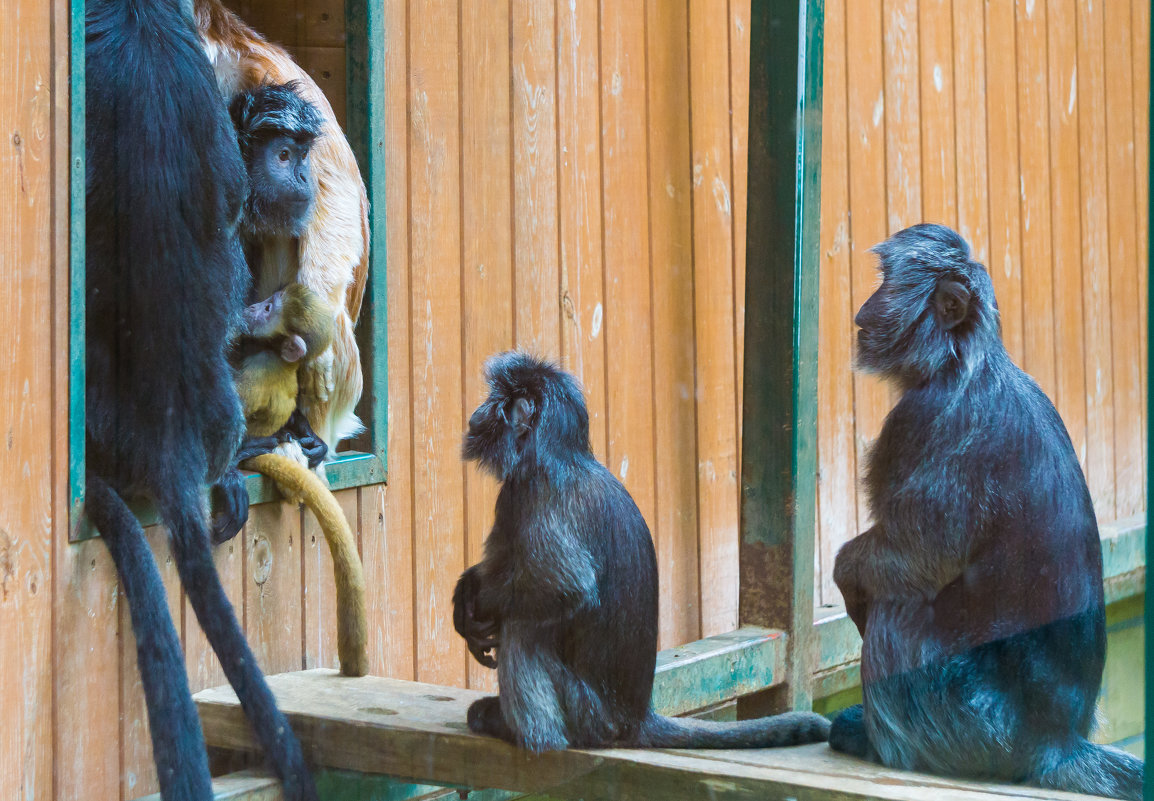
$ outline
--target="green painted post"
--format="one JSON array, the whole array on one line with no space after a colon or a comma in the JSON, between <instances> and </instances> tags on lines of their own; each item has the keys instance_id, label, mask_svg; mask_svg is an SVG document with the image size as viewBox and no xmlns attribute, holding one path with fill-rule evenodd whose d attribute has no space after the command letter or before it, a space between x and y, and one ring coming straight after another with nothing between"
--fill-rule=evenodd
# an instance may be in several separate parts
<instances>
[{"instance_id":1,"label":"green painted post","mask_svg":"<svg viewBox=\"0 0 1154 801\"><path fill-rule=\"evenodd\" d=\"M823 31L823 0L800 0L794 3L753 0L751 22L749 157L739 611L741 624L783 629L789 633L787 697L775 699L776 705L808 709L812 702L812 673L815 656L813 620L813 574L816 492L816 408Z\"/></svg>"},{"instance_id":2,"label":"green painted post","mask_svg":"<svg viewBox=\"0 0 1154 801\"><path fill-rule=\"evenodd\" d=\"M364 304L358 326L358 339L362 354L365 393L359 414L368 426L372 453L379 458L381 469L387 472L386 450L388 438L387 377L386 167L385 158L385 41L383 4L372 0L349 0L346 6L346 44L348 81L347 104L347 135L358 162L370 201L370 263Z\"/></svg>"}]
</instances>

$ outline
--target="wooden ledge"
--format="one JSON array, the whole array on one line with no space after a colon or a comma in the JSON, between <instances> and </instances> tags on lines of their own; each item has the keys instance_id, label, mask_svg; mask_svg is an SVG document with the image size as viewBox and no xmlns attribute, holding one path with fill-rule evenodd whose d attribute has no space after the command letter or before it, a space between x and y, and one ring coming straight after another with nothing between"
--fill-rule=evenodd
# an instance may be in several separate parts
<instances>
[{"instance_id":1,"label":"wooden ledge","mask_svg":"<svg viewBox=\"0 0 1154 801\"><path fill-rule=\"evenodd\" d=\"M534 756L497 740L472 734L465 725L466 706L484 693L376 677L347 678L332 670L323 669L269 676L269 685L301 740L307 756L315 766L394 776L422 783L481 789L496 788L520 792L545 792L559 799L602 798L617 801L660 798L701 799L795 798L799 801L847 801L851 799L886 801L1010 801L1014 799L1074 799L1086 797L1019 787L953 781L878 767L831 752L824 744L782 749L735 751L570 750ZM196 696L207 742L214 747L250 751L256 747L232 689L224 687L201 691Z\"/></svg>"}]
</instances>

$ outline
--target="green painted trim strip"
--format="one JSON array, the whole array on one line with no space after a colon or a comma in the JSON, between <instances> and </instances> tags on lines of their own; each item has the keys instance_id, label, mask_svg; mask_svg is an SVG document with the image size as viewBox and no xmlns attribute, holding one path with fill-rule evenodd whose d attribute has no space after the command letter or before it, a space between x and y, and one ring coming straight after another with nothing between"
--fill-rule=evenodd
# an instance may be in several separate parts
<instances>
[{"instance_id":1,"label":"green painted trim strip","mask_svg":"<svg viewBox=\"0 0 1154 801\"><path fill-rule=\"evenodd\" d=\"M368 425L372 453L387 467L388 418L387 229L386 204L385 114L385 38L383 5L369 0L349 0L346 6L347 100L348 137L359 164L369 197L370 263L364 302L358 326L358 336L364 363L366 392L359 413Z\"/></svg>"},{"instance_id":2,"label":"green painted trim strip","mask_svg":"<svg viewBox=\"0 0 1154 801\"><path fill-rule=\"evenodd\" d=\"M678 715L712 706L763 690L784 682L787 638L784 632L756 627L744 627L732 632L700 640L677 648L662 651L658 654L652 701L654 708L664 715Z\"/></svg>"},{"instance_id":3,"label":"green painted trim strip","mask_svg":"<svg viewBox=\"0 0 1154 801\"><path fill-rule=\"evenodd\" d=\"M69 39L70 74L69 83L69 135L69 338L68 349L69 371L68 451L69 509L69 532L76 531L82 517L85 492L85 369L86 347L85 320L85 230L86 196L85 155L86 150L85 115L86 72L85 67L85 0L70 0Z\"/></svg>"},{"instance_id":4,"label":"green painted trim strip","mask_svg":"<svg viewBox=\"0 0 1154 801\"><path fill-rule=\"evenodd\" d=\"M334 492L357 487L383 483L385 479L384 464L376 455L350 451L340 453L336 461L325 466L330 490ZM272 480L260 474L244 471L250 506L266 503L283 501L283 497ZM153 505L146 501L133 501L128 504L142 526L151 526L161 522ZM98 536L98 532L86 519L82 519L75 529L74 542Z\"/></svg>"}]
</instances>

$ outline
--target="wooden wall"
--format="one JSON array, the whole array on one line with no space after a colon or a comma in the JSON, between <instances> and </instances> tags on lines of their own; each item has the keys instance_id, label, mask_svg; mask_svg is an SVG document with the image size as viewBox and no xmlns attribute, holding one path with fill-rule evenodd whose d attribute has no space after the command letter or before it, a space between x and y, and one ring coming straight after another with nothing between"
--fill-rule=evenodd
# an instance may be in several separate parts
<instances>
[{"instance_id":1,"label":"wooden wall","mask_svg":"<svg viewBox=\"0 0 1154 801\"><path fill-rule=\"evenodd\" d=\"M817 551L817 596L826 604L841 603L831 573L839 545L868 526L868 509L857 482L866 452L894 398L877 378L850 373L854 313L878 282L870 248L894 231L923 220L947 223L960 231L993 276L1007 348L1057 405L1083 464L1100 520L1113 521L1144 511L1146 354L1148 121L1150 2L1062 0L827 0L823 125L821 325L819 372L819 547Z\"/></svg>"},{"instance_id":2,"label":"wooden wall","mask_svg":"<svg viewBox=\"0 0 1154 801\"><path fill-rule=\"evenodd\" d=\"M389 485L341 492L340 501L358 529L370 589L371 665L375 673L459 685L492 686L492 674L470 664L448 621L455 575L476 558L491 515L495 486L457 458L464 422L482 396L481 365L489 354L515 345L559 358L587 387L595 451L629 487L653 529L662 572L661 645L669 646L736 625L740 377L742 350L748 1L384 0L387 70ZM820 432L820 598L833 601L827 570L834 550L866 520L854 487L862 449L878 428L891 397L849 369L852 313L875 281L869 246L922 217L958 224L994 272L1010 348L1058 402L1086 464L1100 514L1107 519L1141 510L1145 331L1147 3L1011 2L827 0ZM67 542L67 116L67 3L20 0L20 10L0 32L10 78L0 86L0 266L4 314L0 352L12 355L0 377L0 768L0 798L134 798L155 788L131 632L104 544ZM218 566L263 668L270 672L333 664L331 565L312 518L286 505L264 505L237 539L218 550ZM343 8L339 2L239 0L237 8L296 52L341 109L344 90ZM161 531L151 538L168 583L194 689L223 681L178 586Z\"/></svg>"}]
</instances>

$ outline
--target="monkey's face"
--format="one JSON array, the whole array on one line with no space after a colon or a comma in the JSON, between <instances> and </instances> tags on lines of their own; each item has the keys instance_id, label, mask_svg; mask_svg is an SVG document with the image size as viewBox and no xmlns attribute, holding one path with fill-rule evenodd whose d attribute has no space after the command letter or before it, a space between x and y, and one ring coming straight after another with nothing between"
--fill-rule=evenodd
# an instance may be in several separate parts
<instances>
[{"instance_id":1,"label":"monkey's face","mask_svg":"<svg viewBox=\"0 0 1154 801\"><path fill-rule=\"evenodd\" d=\"M256 339L265 339L273 335L281 320L285 292L281 289L265 300L246 307L243 313L244 331L246 335Z\"/></svg>"},{"instance_id":2,"label":"monkey's face","mask_svg":"<svg viewBox=\"0 0 1154 801\"><path fill-rule=\"evenodd\" d=\"M309 218L315 193L315 187L308 155L315 138L307 135L292 136L278 133L259 139L254 145L249 166L250 191L246 223L248 228L259 235L299 236Z\"/></svg>"}]
</instances>

